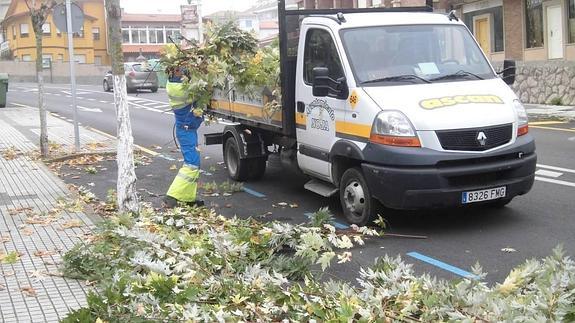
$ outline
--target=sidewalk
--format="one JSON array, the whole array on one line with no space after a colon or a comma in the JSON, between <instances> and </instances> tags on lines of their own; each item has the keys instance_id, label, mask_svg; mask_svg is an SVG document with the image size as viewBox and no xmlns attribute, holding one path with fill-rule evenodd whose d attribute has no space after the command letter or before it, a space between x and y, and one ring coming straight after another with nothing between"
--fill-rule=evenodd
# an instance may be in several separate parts
<instances>
[{"instance_id":1,"label":"sidewalk","mask_svg":"<svg viewBox=\"0 0 575 323\"><path fill-rule=\"evenodd\" d=\"M531 104L524 104L525 107L529 116L533 118L558 118L570 120L575 120L575 106L555 106L551 105Z\"/></svg>"},{"instance_id":2,"label":"sidewalk","mask_svg":"<svg viewBox=\"0 0 575 323\"><path fill-rule=\"evenodd\" d=\"M84 282L59 277L59 265L65 252L90 233L94 225L94 219L81 212L76 212L58 205L58 199L69 197L70 193L63 181L53 175L46 166L30 157L38 148L39 121L37 109L9 106L0 110L0 243L0 322L56 322L64 318L70 310L79 308L86 304L86 287ZM61 152L70 151L73 147L73 130L71 124L49 115L49 138L51 145L60 147ZM85 150L109 150L115 143L108 138L85 129L81 129L82 142Z\"/></svg>"}]
</instances>

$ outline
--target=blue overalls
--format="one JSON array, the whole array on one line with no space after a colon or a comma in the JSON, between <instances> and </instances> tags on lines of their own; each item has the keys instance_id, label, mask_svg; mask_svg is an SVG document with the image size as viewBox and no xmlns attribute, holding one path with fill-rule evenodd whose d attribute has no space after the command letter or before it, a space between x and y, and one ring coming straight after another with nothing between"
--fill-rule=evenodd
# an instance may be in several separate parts
<instances>
[{"instance_id":1,"label":"blue overalls","mask_svg":"<svg viewBox=\"0 0 575 323\"><path fill-rule=\"evenodd\" d=\"M184 164L169 188L167 195L181 202L194 202L197 198L197 183L199 176L200 158L200 154L197 149L198 143L197 131L204 119L203 116L199 117L195 116L193 112L193 99L190 95L184 88L180 78L170 78L167 84L166 88L170 103L172 109L175 117L176 127L176 135L184 160Z\"/></svg>"}]
</instances>

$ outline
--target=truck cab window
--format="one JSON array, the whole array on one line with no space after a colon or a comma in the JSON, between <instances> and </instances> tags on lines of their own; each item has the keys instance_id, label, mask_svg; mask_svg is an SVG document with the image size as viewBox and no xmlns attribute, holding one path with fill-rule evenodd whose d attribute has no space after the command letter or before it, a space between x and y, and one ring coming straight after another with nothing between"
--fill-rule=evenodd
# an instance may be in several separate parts
<instances>
[{"instance_id":1,"label":"truck cab window","mask_svg":"<svg viewBox=\"0 0 575 323\"><path fill-rule=\"evenodd\" d=\"M335 80L344 76L342 65L334 42L329 32L322 29L310 29L307 33L306 38L304 58L304 81L308 84L312 84L313 80L313 69L316 67L327 67L329 70L329 76Z\"/></svg>"}]
</instances>

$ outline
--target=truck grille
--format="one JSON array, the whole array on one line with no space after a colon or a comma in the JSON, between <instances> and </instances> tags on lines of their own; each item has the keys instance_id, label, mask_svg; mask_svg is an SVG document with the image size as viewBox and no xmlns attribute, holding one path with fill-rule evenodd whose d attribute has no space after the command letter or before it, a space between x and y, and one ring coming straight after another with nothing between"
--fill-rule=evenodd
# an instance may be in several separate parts
<instances>
[{"instance_id":1,"label":"truck grille","mask_svg":"<svg viewBox=\"0 0 575 323\"><path fill-rule=\"evenodd\" d=\"M470 129L449 130L441 131L435 131L438 137L442 147L446 150L471 151L482 151L491 149L508 143L512 137L512 124ZM480 135L482 132L484 136Z\"/></svg>"}]
</instances>

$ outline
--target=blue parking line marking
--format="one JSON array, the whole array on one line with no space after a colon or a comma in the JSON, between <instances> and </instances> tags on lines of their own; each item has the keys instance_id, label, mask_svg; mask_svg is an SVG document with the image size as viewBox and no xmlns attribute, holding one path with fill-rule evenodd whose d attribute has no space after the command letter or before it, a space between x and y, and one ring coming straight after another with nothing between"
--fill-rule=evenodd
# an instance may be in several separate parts
<instances>
[{"instance_id":1,"label":"blue parking line marking","mask_svg":"<svg viewBox=\"0 0 575 323\"><path fill-rule=\"evenodd\" d=\"M267 197L263 194L258 192L244 186L243 189L243 191L258 198L262 198Z\"/></svg>"},{"instance_id":2,"label":"blue parking line marking","mask_svg":"<svg viewBox=\"0 0 575 323\"><path fill-rule=\"evenodd\" d=\"M337 229L343 230L351 228L346 224L344 224L340 222L333 220L335 221L332 221L333 226ZM310 212L304 213L304 215L309 219L311 219L314 213Z\"/></svg>"},{"instance_id":3,"label":"blue parking line marking","mask_svg":"<svg viewBox=\"0 0 575 323\"><path fill-rule=\"evenodd\" d=\"M421 254L417 252L408 252L407 255L414 258L442 269L463 277L471 279L479 279L478 276L457 267L448 264L430 257Z\"/></svg>"},{"instance_id":4,"label":"blue parking line marking","mask_svg":"<svg viewBox=\"0 0 575 323\"><path fill-rule=\"evenodd\" d=\"M344 230L349 228L350 227L346 224L341 223L337 221L333 221L333 224L336 229L339 229Z\"/></svg>"}]
</instances>

